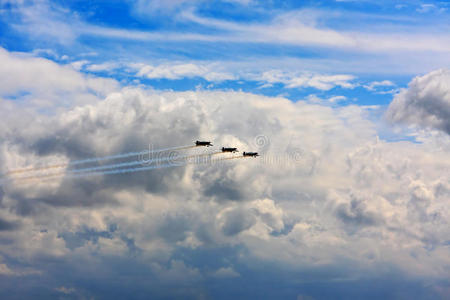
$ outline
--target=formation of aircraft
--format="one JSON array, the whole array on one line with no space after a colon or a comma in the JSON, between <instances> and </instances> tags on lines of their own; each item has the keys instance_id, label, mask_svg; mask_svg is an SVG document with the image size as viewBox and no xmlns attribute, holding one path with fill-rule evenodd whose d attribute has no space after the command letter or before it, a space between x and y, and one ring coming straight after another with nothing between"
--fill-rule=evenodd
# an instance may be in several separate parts
<instances>
[{"instance_id":1,"label":"formation of aircraft","mask_svg":"<svg viewBox=\"0 0 450 300\"><path fill-rule=\"evenodd\" d=\"M204 146L208 147L213 146L211 141L195 141L195 146ZM222 147L222 152L226 152L233 153L239 152L237 148L233 147ZM256 157L260 155L256 152L243 152L243 156L246 157Z\"/></svg>"}]
</instances>

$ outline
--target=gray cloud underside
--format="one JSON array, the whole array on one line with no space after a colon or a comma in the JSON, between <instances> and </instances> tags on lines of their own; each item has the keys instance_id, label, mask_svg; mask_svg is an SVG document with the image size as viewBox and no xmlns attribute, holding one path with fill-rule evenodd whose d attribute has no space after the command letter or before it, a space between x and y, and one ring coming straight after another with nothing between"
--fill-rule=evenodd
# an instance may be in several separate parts
<instances>
[{"instance_id":1,"label":"gray cloud underside","mask_svg":"<svg viewBox=\"0 0 450 300\"><path fill-rule=\"evenodd\" d=\"M387 112L387 118L394 122L406 123L406 124L438 129L450 134L450 70L446 69L441 69L416 78L409 84L408 88L400 92L391 103Z\"/></svg>"}]
</instances>

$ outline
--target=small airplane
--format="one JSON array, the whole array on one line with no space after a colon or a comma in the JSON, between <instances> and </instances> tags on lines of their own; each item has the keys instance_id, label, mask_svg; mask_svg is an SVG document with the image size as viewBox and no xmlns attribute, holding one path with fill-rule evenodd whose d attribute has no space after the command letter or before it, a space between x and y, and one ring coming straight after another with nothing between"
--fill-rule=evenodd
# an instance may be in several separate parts
<instances>
[{"instance_id":1,"label":"small airplane","mask_svg":"<svg viewBox=\"0 0 450 300\"><path fill-rule=\"evenodd\" d=\"M238 152L237 148L228 148L222 147L222 152L229 152L233 153Z\"/></svg>"},{"instance_id":2,"label":"small airplane","mask_svg":"<svg viewBox=\"0 0 450 300\"><path fill-rule=\"evenodd\" d=\"M206 141L196 141L195 144L197 146L208 146L206 147L214 146L210 143L212 142Z\"/></svg>"},{"instance_id":3,"label":"small airplane","mask_svg":"<svg viewBox=\"0 0 450 300\"><path fill-rule=\"evenodd\" d=\"M256 157L260 155L256 152L243 152L243 156L246 157Z\"/></svg>"}]
</instances>

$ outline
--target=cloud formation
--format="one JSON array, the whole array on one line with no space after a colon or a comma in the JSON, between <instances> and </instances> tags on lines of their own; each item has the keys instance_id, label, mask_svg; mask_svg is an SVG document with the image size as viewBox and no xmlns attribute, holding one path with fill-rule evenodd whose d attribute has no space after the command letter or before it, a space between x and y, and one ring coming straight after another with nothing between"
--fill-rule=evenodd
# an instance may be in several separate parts
<instances>
[{"instance_id":1,"label":"cloud formation","mask_svg":"<svg viewBox=\"0 0 450 300\"><path fill-rule=\"evenodd\" d=\"M399 94L395 96L386 113L387 118L394 122L400 122L408 125L419 126L438 129L450 134L450 70L446 69L441 69L429 73L423 76L419 76L413 79L409 84L407 89L402 90Z\"/></svg>"},{"instance_id":2,"label":"cloud formation","mask_svg":"<svg viewBox=\"0 0 450 300\"><path fill-rule=\"evenodd\" d=\"M232 91L155 92L135 87L114 89L100 100L63 108L57 115L30 108L25 123L20 117L1 119L0 171L42 163L52 163L147 149L149 144L160 148L189 144L200 138L214 141L214 145L235 146L242 150L257 150L262 156L256 159L232 160L218 164L191 165L139 173L100 176L89 178L62 178L25 185L20 182L1 186L0 216L8 230L0 230L0 272L5 274L0 283L0 296L7 296L14 292L23 299L31 292L41 298L57 297L68 292L75 297L115 297L128 295L158 298L219 298L228 295L275 297L327 298L332 296L364 298L399 295L398 286L415 287L403 292L405 297L443 298L448 288L448 256L450 176L450 137L439 137L439 142L446 147L435 148L433 136L420 143L379 141L367 109L356 106L333 107ZM22 106L10 99L0 102L12 116L23 116ZM61 66L44 63L49 78L57 78ZM16 290L19 278L7 274L30 269L40 273L21 273L21 291ZM103 78L91 78L94 89L102 90ZM59 94L61 87L51 84L47 93ZM34 68L24 68L24 77L30 76ZM24 84L21 88L33 90L33 83ZM355 290L354 284L373 288ZM34 94L22 101L33 101ZM72 69L68 74L80 74Z\"/></svg>"},{"instance_id":3,"label":"cloud formation","mask_svg":"<svg viewBox=\"0 0 450 300\"><path fill-rule=\"evenodd\" d=\"M27 104L56 107L81 103L85 104L99 97L102 97L118 88L118 83L112 79L94 77L77 72L73 67L66 65L61 65L47 59L33 57L23 53L12 53L0 47L0 79L3 84L0 85L0 97L19 99L27 98L28 95L32 95Z\"/></svg>"}]
</instances>

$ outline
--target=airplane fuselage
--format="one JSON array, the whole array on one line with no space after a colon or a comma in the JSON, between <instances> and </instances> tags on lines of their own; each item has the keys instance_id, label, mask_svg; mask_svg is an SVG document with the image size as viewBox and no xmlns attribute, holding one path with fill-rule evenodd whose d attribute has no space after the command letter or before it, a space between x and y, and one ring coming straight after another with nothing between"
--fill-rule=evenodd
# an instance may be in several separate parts
<instances>
[{"instance_id":1,"label":"airplane fuselage","mask_svg":"<svg viewBox=\"0 0 450 300\"><path fill-rule=\"evenodd\" d=\"M229 152L233 153L238 152L237 148L228 148L222 147L222 152Z\"/></svg>"},{"instance_id":2,"label":"airplane fuselage","mask_svg":"<svg viewBox=\"0 0 450 300\"><path fill-rule=\"evenodd\" d=\"M196 141L195 144L197 146L205 146L209 147L212 146L211 142L207 141Z\"/></svg>"},{"instance_id":3,"label":"airplane fuselage","mask_svg":"<svg viewBox=\"0 0 450 300\"><path fill-rule=\"evenodd\" d=\"M260 155L256 152L243 152L243 156L250 157L256 157Z\"/></svg>"}]
</instances>

